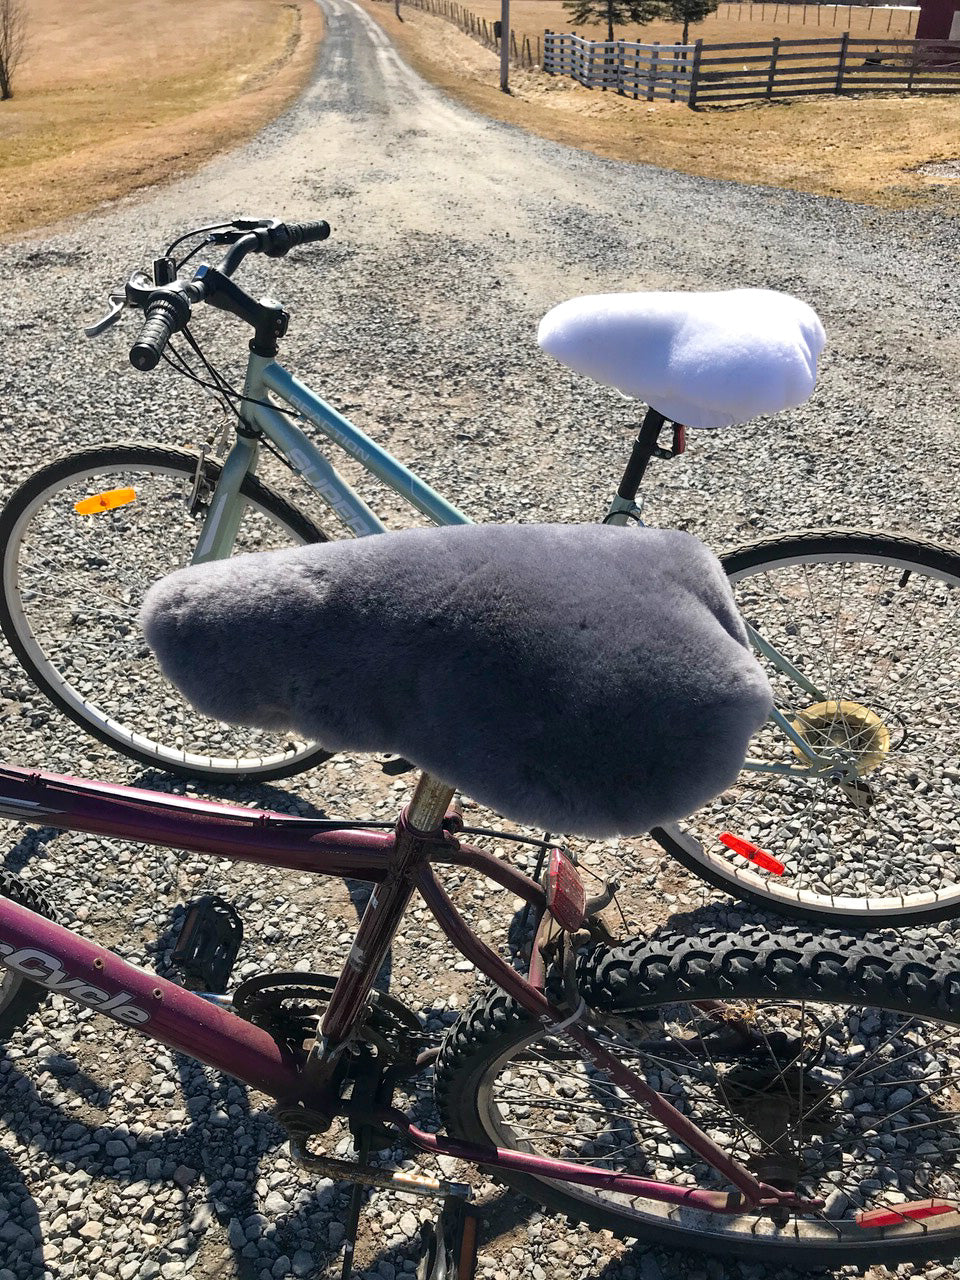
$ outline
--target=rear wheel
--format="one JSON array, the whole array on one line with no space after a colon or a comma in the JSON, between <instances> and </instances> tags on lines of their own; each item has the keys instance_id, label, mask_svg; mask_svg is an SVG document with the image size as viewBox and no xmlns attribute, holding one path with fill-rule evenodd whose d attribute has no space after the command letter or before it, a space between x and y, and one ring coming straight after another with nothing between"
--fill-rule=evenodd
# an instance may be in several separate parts
<instances>
[{"instance_id":1,"label":"rear wheel","mask_svg":"<svg viewBox=\"0 0 960 1280\"><path fill-rule=\"evenodd\" d=\"M804 755L779 726L769 721L750 745L750 759L788 774L744 768L736 784L677 828L654 833L671 854L697 874L734 895L792 916L908 925L960 915L960 555L949 549L896 535L833 531L772 538L721 557L746 622L797 672L785 672L766 656L759 657L773 687L775 704L804 740L837 768L803 777ZM761 869L721 842L723 835L735 836L783 865L782 874Z\"/></svg>"},{"instance_id":2,"label":"rear wheel","mask_svg":"<svg viewBox=\"0 0 960 1280\"><path fill-rule=\"evenodd\" d=\"M137 616L146 589L160 577L191 562L201 528L200 512L219 479L220 465L186 450L132 443L87 450L64 457L37 472L15 492L0 515L0 554L3 568L0 625L17 658L44 694L86 731L140 763L187 777L274 779L291 775L329 758L329 753L293 736L226 725L198 714L163 676L141 634ZM245 477L241 490L246 506L234 549L237 554L328 540L321 528L254 476ZM80 514L76 505L100 494L117 505L94 514Z\"/></svg>"},{"instance_id":3,"label":"rear wheel","mask_svg":"<svg viewBox=\"0 0 960 1280\"><path fill-rule=\"evenodd\" d=\"M816 936L787 928L775 935L764 930L665 937L600 949L581 963L580 982L591 1026L602 1043L761 1181L823 1205L773 1216L759 1210L725 1215L523 1174L496 1175L547 1207L624 1236L780 1265L830 1267L958 1255L960 1247L960 1015L960 965L957 958L829 933ZM510 998L500 991L479 999L447 1033L436 1069L437 1098L447 1130L458 1138L606 1168L691 1189L732 1191L731 1184L678 1140L564 1039L552 1038ZM862 1217L869 1210L885 1210L894 1225L878 1228ZM931 1199L945 1201L947 1211L919 1218Z\"/></svg>"}]
</instances>

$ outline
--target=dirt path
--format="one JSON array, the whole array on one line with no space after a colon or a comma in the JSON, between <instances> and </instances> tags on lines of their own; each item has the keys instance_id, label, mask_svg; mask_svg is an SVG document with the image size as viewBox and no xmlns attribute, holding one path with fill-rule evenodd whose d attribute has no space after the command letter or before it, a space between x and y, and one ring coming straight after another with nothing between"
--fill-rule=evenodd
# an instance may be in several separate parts
<instances>
[{"instance_id":1,"label":"dirt path","mask_svg":"<svg viewBox=\"0 0 960 1280\"><path fill-rule=\"evenodd\" d=\"M759 183L895 208L914 207L950 213L956 208L960 177L957 139L960 128L960 95L828 95L692 111L683 103L639 102L582 87L569 78L549 76L536 69L510 69L510 96L499 92L499 55L464 34L455 24L407 6L400 24L387 0L363 0L364 6L425 78L473 109L551 139L613 159L657 165L687 173L745 183ZM728 22L696 31L708 42L770 40L772 27ZM543 25L564 26L556 12L538 27L529 6L519 6L511 23L518 33L542 34ZM660 22L642 34L627 30L627 38L673 42L678 30ZM804 29L783 25L775 33L789 39ZM492 1L478 7L490 19L498 6Z\"/></svg>"}]
</instances>

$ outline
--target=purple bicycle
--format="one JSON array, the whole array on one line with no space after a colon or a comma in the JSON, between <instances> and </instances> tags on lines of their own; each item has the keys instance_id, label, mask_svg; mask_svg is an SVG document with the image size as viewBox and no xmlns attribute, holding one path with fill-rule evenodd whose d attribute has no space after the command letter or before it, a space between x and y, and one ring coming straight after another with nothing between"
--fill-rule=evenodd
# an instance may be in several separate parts
<instances>
[{"instance_id":1,"label":"purple bicycle","mask_svg":"<svg viewBox=\"0 0 960 1280\"><path fill-rule=\"evenodd\" d=\"M543 877L528 876L482 847L484 833L465 828L450 779L509 817L593 835L655 827L728 784L770 699L719 563L687 534L602 527L468 527L405 532L195 566L159 583L149 595L144 626L165 671L208 714L268 727L285 723L327 744L402 752L425 768L395 825L298 817L5 766L0 769L0 810L3 816L318 875L365 880L374 887L339 975L272 971L230 986L238 923L227 903L207 898L190 909L176 951L202 992L150 973L57 923L53 906L16 876L0 877L0 1034L9 1035L53 992L228 1074L272 1098L296 1159L314 1175L421 1193L443 1201L430 1276L471 1276L477 1223L465 1206L467 1184L395 1171L371 1154L400 1140L414 1150L473 1163L550 1208L624 1235L782 1265L827 1266L955 1256L960 1248L958 1057L960 962L947 951L794 926L614 938L607 909L619 885L589 898L572 856L549 840L528 840L542 855ZM415 1008L375 988L376 976L418 893L451 943L491 984L436 1042ZM525 903L534 927L521 969L471 931L442 883L449 869L485 876ZM396 1095L431 1072L442 1130L429 1133L397 1106ZM318 1151L335 1117L347 1119L358 1153L352 1161ZM355 1194L346 1239L355 1239L361 1198Z\"/></svg>"}]
</instances>

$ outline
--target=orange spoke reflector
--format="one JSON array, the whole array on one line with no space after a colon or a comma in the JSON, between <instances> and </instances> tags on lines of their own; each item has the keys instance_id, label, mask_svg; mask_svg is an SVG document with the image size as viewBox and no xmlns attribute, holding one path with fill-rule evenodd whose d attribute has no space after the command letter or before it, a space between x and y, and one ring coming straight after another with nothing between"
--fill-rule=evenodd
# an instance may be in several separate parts
<instances>
[{"instance_id":1,"label":"orange spoke reflector","mask_svg":"<svg viewBox=\"0 0 960 1280\"><path fill-rule=\"evenodd\" d=\"M958 1205L937 1199L901 1203L894 1209L879 1208L857 1212L855 1220L858 1226L864 1228L896 1227L911 1222L958 1211Z\"/></svg>"},{"instance_id":2,"label":"orange spoke reflector","mask_svg":"<svg viewBox=\"0 0 960 1280\"><path fill-rule=\"evenodd\" d=\"M75 503L74 508L75 512L81 515L94 515L133 503L136 499L136 491L132 488L119 488L100 493L84 499Z\"/></svg>"},{"instance_id":3,"label":"orange spoke reflector","mask_svg":"<svg viewBox=\"0 0 960 1280\"><path fill-rule=\"evenodd\" d=\"M727 832L720 834L719 840L734 852L760 868L779 876L785 872L785 865L768 853L748 841Z\"/></svg>"}]
</instances>

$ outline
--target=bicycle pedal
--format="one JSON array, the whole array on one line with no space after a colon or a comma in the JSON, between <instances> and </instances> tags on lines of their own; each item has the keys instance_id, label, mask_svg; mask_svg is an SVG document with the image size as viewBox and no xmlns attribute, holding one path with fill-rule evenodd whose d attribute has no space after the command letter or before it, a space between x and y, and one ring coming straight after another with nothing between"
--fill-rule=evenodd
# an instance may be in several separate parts
<instances>
[{"instance_id":1,"label":"bicycle pedal","mask_svg":"<svg viewBox=\"0 0 960 1280\"><path fill-rule=\"evenodd\" d=\"M414 769L416 767L404 758L396 755L387 755L381 759L381 768L383 773L389 776L398 776Z\"/></svg>"},{"instance_id":2,"label":"bicycle pedal","mask_svg":"<svg viewBox=\"0 0 960 1280\"><path fill-rule=\"evenodd\" d=\"M232 904L215 894L208 894L187 905L185 918L172 954L172 962L188 981L211 993L224 993L242 943L243 929L242 919Z\"/></svg>"},{"instance_id":3,"label":"bicycle pedal","mask_svg":"<svg viewBox=\"0 0 960 1280\"><path fill-rule=\"evenodd\" d=\"M416 1280L474 1280L476 1272L479 1218L478 1208L460 1197L446 1197L436 1224L426 1224L421 1229L421 1238L425 1251L416 1274Z\"/></svg>"}]
</instances>

